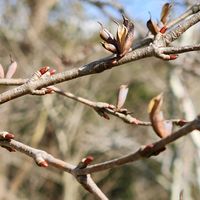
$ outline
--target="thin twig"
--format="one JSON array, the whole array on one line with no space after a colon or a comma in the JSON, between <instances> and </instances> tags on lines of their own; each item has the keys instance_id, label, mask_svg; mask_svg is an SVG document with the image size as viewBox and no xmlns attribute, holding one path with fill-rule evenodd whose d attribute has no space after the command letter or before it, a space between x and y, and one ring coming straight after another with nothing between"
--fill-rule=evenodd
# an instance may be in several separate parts
<instances>
[{"instance_id":1,"label":"thin twig","mask_svg":"<svg viewBox=\"0 0 200 200\"><path fill-rule=\"evenodd\" d=\"M167 24L167 28L170 28L182 21L191 15L196 13L200 11L200 4L196 4L192 6L177 18Z\"/></svg>"},{"instance_id":2,"label":"thin twig","mask_svg":"<svg viewBox=\"0 0 200 200\"><path fill-rule=\"evenodd\" d=\"M165 48L164 46L163 50L161 47L161 52L162 50L164 54L179 54L187 52L198 51L200 50L200 44L196 44L198 45L191 45L180 47L169 47Z\"/></svg>"},{"instance_id":3,"label":"thin twig","mask_svg":"<svg viewBox=\"0 0 200 200\"><path fill-rule=\"evenodd\" d=\"M102 110L102 112L106 112L106 113L114 116L120 119L129 124L136 125L145 126L149 126L153 125L149 122L142 121L132 116L128 110L126 109L121 110L123 111L118 111L115 106L105 102L98 102L92 101L82 97L77 96L72 93L63 91L57 87L53 86L51 86L47 88L51 88L54 92L58 94L74 100L80 103L82 103L92 108L96 111L98 109ZM19 85L24 83L27 82L27 79L0 79L0 85ZM171 122L175 125L176 125L180 126L183 121L182 119L174 119L170 120L166 120L168 123L169 121ZM189 122L185 121L184 120L184 124Z\"/></svg>"}]
</instances>

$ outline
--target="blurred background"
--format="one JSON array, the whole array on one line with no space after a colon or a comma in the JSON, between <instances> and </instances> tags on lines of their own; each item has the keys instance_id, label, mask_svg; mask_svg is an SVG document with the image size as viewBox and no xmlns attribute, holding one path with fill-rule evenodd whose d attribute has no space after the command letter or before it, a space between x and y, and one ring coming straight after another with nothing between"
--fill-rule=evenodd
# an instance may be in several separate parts
<instances>
[{"instance_id":1,"label":"blurred background","mask_svg":"<svg viewBox=\"0 0 200 200\"><path fill-rule=\"evenodd\" d=\"M126 0L122 1L104 0L20 0L0 0L0 62L6 71L10 63L10 54L18 64L18 68L14 78L28 78L41 67L48 65L60 72L74 68L109 55L102 47L100 43L98 21L102 22L112 33L116 32L116 25L113 20L119 21L124 13L135 22L135 40L138 41L146 36L148 32L146 25L150 11L153 21L159 20L162 5L168 1L162 0ZM139 127L126 124L113 116L109 121L100 117L92 109L71 100L55 94L43 96L25 96L1 105L0 112L1 117L0 124L1 129L15 134L17 140L36 148L44 150L61 159L76 165L85 156L92 155L95 163L117 157L135 151L142 145L158 140L151 127ZM150 99L164 91L164 113L166 118L183 118L189 120L193 119L200 110L199 82L200 74L199 64L200 60L199 52L181 54L176 61L167 62L154 58L149 58L130 63L104 72L63 83L58 85L60 88L91 100L115 104L117 91L121 84L129 83L129 92L125 106L129 110L133 112L133 116L139 119L148 121L147 107ZM198 200L200 193L200 141L198 133L194 133L177 141L171 145L160 155L147 160L139 161L119 168L97 173L92 175L97 184L111 200L151 200L156 199L169 200L178 200L180 192L184 190L184 199ZM90 200L95 199L83 189L71 175L49 167L48 169L38 168L34 162L28 157L19 153L10 153L2 148L0 152L0 200L81 200ZM173 44L176 46L200 43L198 23ZM172 19L180 14L198 0L174 0L170 18ZM12 87L0 86L0 91L4 92Z\"/></svg>"}]
</instances>

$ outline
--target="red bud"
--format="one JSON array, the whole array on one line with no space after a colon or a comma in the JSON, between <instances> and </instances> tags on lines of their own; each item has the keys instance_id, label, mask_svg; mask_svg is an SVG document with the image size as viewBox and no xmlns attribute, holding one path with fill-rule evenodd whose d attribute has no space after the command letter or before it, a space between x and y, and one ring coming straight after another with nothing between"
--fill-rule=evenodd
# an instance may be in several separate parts
<instances>
[{"instance_id":1,"label":"red bud","mask_svg":"<svg viewBox=\"0 0 200 200\"><path fill-rule=\"evenodd\" d=\"M175 60L178 56L179 55L170 55L170 60Z\"/></svg>"},{"instance_id":2,"label":"red bud","mask_svg":"<svg viewBox=\"0 0 200 200\"><path fill-rule=\"evenodd\" d=\"M91 163L94 159L92 156L87 156L86 158L82 159L82 162L87 165Z\"/></svg>"},{"instance_id":3,"label":"red bud","mask_svg":"<svg viewBox=\"0 0 200 200\"><path fill-rule=\"evenodd\" d=\"M187 121L182 119L180 120L176 123L177 125L182 127L183 126L187 123Z\"/></svg>"},{"instance_id":4,"label":"red bud","mask_svg":"<svg viewBox=\"0 0 200 200\"><path fill-rule=\"evenodd\" d=\"M45 161L42 161L36 164L39 166L42 167L48 167L48 163L44 160Z\"/></svg>"},{"instance_id":5,"label":"red bud","mask_svg":"<svg viewBox=\"0 0 200 200\"><path fill-rule=\"evenodd\" d=\"M53 88L46 88L45 93L46 94L52 94L54 92Z\"/></svg>"},{"instance_id":6,"label":"red bud","mask_svg":"<svg viewBox=\"0 0 200 200\"><path fill-rule=\"evenodd\" d=\"M3 137L6 139L14 139L15 135L14 137L14 134L8 133Z\"/></svg>"},{"instance_id":7,"label":"red bud","mask_svg":"<svg viewBox=\"0 0 200 200\"><path fill-rule=\"evenodd\" d=\"M167 30L167 28L168 27L164 26L160 29L160 33L164 34Z\"/></svg>"},{"instance_id":8,"label":"red bud","mask_svg":"<svg viewBox=\"0 0 200 200\"><path fill-rule=\"evenodd\" d=\"M55 69L50 69L50 75L54 75L56 71Z\"/></svg>"},{"instance_id":9,"label":"red bud","mask_svg":"<svg viewBox=\"0 0 200 200\"><path fill-rule=\"evenodd\" d=\"M46 73L50 68L49 66L45 66L43 67L39 70L41 74L42 75Z\"/></svg>"}]
</instances>

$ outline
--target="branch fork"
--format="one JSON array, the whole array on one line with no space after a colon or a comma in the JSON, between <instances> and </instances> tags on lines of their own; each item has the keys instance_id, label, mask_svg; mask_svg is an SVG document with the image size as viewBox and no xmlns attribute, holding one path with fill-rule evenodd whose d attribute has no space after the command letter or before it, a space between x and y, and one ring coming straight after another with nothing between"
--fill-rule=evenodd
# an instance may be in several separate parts
<instances>
[{"instance_id":1,"label":"branch fork","mask_svg":"<svg viewBox=\"0 0 200 200\"><path fill-rule=\"evenodd\" d=\"M49 67L49 66L45 66L41 68L33 74L31 78L27 80L25 84L28 89L30 94L35 95L43 95L50 94L54 91L53 90L51 87L43 88L39 89L39 90L34 88L32 85L32 82L38 81L39 79L43 79L53 75L54 73L55 75L56 70Z\"/></svg>"},{"instance_id":2,"label":"branch fork","mask_svg":"<svg viewBox=\"0 0 200 200\"><path fill-rule=\"evenodd\" d=\"M123 17L123 24L118 24L117 34L115 38L101 25L101 30L100 34L105 43L103 43L105 48L115 54L115 55L92 62L81 67L60 73L55 74L55 70L51 69L47 65L36 72L35 72L29 80L22 81L23 85L8 91L0 94L0 104L4 103L13 99L27 94L40 95L48 94L54 92L75 100L93 108L97 113L107 119L109 119L109 114L116 116L128 123L138 125L153 126L158 125L160 128L160 122L164 123L168 121L164 119L155 124L155 120L150 120L153 122L146 122L140 121L130 115L131 114L127 109L122 108L125 101L128 90L127 85L122 86L118 95L118 101L116 106L102 102L95 102L79 97L78 97L71 93L64 92L59 89L51 86L52 85L84 76L96 73L133 61L154 56L166 60L172 60L177 58L176 54L181 53L200 50L200 45L196 45L183 47L168 47L172 42L177 39L188 29L200 21L200 4L196 4L173 22L166 24L169 9L162 11L162 21L164 26L154 35L154 39L147 43L142 48L138 48L130 52L133 40L133 34L134 26L132 22L125 17ZM99 199L104 200L108 199L92 180L90 174L119 166L145 158L158 155L160 153L165 150L166 145L171 143L194 130L200 130L200 115L195 120L188 122L181 120L168 120L172 125L175 124L183 127L173 133L162 135L158 141L141 147L136 152L111 160L96 164L91 164L94 158L89 156L82 159L77 166L75 166L61 160L55 158L46 152L29 146L14 140L14 135L7 132L0 132L0 145L10 151L19 151L33 158L37 165L44 167L53 166L63 171L70 173L90 192ZM11 78L16 70L16 62L11 68L7 78ZM172 29L171 27L191 15L193 15L178 26ZM0 77L4 78L4 72L2 67L0 67ZM166 34L166 29L168 30Z\"/></svg>"}]
</instances>

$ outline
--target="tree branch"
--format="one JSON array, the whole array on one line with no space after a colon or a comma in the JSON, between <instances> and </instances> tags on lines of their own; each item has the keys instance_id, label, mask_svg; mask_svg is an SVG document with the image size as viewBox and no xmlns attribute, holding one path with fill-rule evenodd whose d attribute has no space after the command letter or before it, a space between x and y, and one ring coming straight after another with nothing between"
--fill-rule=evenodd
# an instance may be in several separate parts
<instances>
[{"instance_id":1,"label":"tree branch","mask_svg":"<svg viewBox=\"0 0 200 200\"><path fill-rule=\"evenodd\" d=\"M186 135L195 130L200 128L200 119L198 116L198 118L181 128L177 131L168 136L154 143L141 147L135 152L112 160L97 164L91 165L84 169L79 170L78 169L76 173L81 175L91 173L102 171L109 169L111 169L132 162L134 162L141 159L148 158L151 156L156 155L162 151L164 150L165 146Z\"/></svg>"},{"instance_id":2,"label":"tree branch","mask_svg":"<svg viewBox=\"0 0 200 200\"><path fill-rule=\"evenodd\" d=\"M196 44L198 45L191 45L180 47L172 47L162 48L161 52L162 50L164 54L179 54L187 52L195 51L199 51L200 49L200 44Z\"/></svg>"},{"instance_id":3,"label":"tree branch","mask_svg":"<svg viewBox=\"0 0 200 200\"><path fill-rule=\"evenodd\" d=\"M171 30L170 32L165 35L165 40L167 45L168 45L172 42L178 38L187 30L194 25L200 21L200 13L199 11L190 18L183 23L178 25L175 29Z\"/></svg>"},{"instance_id":4,"label":"tree branch","mask_svg":"<svg viewBox=\"0 0 200 200\"><path fill-rule=\"evenodd\" d=\"M74 176L85 175L117 167L132 162L134 162L141 159L148 158L152 156L157 155L166 148L164 147L171 143L197 129L198 131L200 128L200 117L197 117L196 119L186 125L170 135L164 138L163 138L156 142L141 147L135 152L112 160L97 164L91 165L85 168L80 168L65 162L61 160L56 158L44 151L36 149L17 141L13 139L0 139L0 145L3 147L11 148L12 150L16 150L25 154L30 157L34 159L36 163L40 166L47 167L48 164L61 170L73 174ZM40 164L45 161L47 165Z\"/></svg>"},{"instance_id":5,"label":"tree branch","mask_svg":"<svg viewBox=\"0 0 200 200\"><path fill-rule=\"evenodd\" d=\"M117 66L130 62L144 58L152 56L162 57L157 55L155 46L149 45L148 47L144 47L133 51L127 54L127 55L120 59L116 57L109 57L98 60L83 66L79 68L77 68L53 75L51 78L45 78L30 82L18 87L3 93L0 96L0 105L8 101L27 94L31 92L31 90L41 89L41 88L45 87L73 79L84 76L96 73L99 73ZM186 20L185 23L175 28L168 33L162 37L156 37L156 41L153 42L157 44L159 43L163 44L159 47L165 47L164 44L168 45L179 37L188 29L195 24L200 21L200 12L196 13L190 19ZM175 53L174 50L171 52ZM170 51L167 53L171 53Z\"/></svg>"},{"instance_id":6,"label":"tree branch","mask_svg":"<svg viewBox=\"0 0 200 200\"><path fill-rule=\"evenodd\" d=\"M131 115L131 112L130 112L126 109L125 108L121 110L117 110L115 106L111 104L104 102L98 102L89 100L82 97L77 96L72 93L68 92L65 92L58 88L54 86L51 86L47 88L49 88L53 91L58 94L74 100L78 102L88 106L92 108L101 116L102 116L102 114L106 112L106 113L114 116L121 119L122 120L126 123L134 125L146 126L150 126L152 125L151 122L147 122L139 120ZM6 85L8 86L13 85L20 85L26 82L27 82L28 79L0 79L0 85ZM175 125L182 126L183 119L173 119L171 120L166 120L168 123L169 121L171 122ZM189 122L184 121L184 125L185 124Z\"/></svg>"},{"instance_id":7,"label":"tree branch","mask_svg":"<svg viewBox=\"0 0 200 200\"><path fill-rule=\"evenodd\" d=\"M172 21L167 24L167 28L170 28L175 25L182 21L191 15L196 13L200 11L200 4L196 4L192 6L186 11L176 19Z\"/></svg>"},{"instance_id":8,"label":"tree branch","mask_svg":"<svg viewBox=\"0 0 200 200\"><path fill-rule=\"evenodd\" d=\"M68 92L65 92L51 85L53 85L84 76L102 72L111 68L122 65L129 62L149 57L157 57L166 60L176 59L176 56L170 54L178 54L187 52L200 50L200 44L181 47L169 47L167 46L177 39L188 29L200 21L200 4L196 4L178 18L168 24L166 28L170 28L184 19L191 15L193 15L183 23L164 34L160 32L151 40L148 40L148 46L140 48L134 49L121 58L114 55L95 61L80 67L50 76L43 76L46 72L35 73L30 79L0 79L0 84L9 85L21 85L17 87L0 94L0 105L11 100L27 94L46 94L46 89L50 89L56 92L56 93L84 104L94 109L97 113L106 118L108 114L118 117L127 123L145 126L151 126L151 122L144 122L136 119L126 110L117 110L115 106L107 103L91 101ZM137 151L119 158L88 166L88 163L82 162L76 166L63 161L54 157L50 154L44 151L26 145L13 139L13 135L6 132L0 132L0 146L10 151L18 151L32 158L38 166L45 167L52 166L73 175L80 184L97 198L101 200L109 200L102 191L101 191L91 178L90 174L124 165L131 162L157 155L165 150L165 146L190 133L191 131L200 129L200 117L197 117L196 119L188 123L177 131L168 136L161 139L156 142L140 147ZM181 120L171 120L173 123L178 124Z\"/></svg>"},{"instance_id":9,"label":"tree branch","mask_svg":"<svg viewBox=\"0 0 200 200\"><path fill-rule=\"evenodd\" d=\"M29 146L17 141L13 139L7 139L3 136L10 133L4 132L0 132L0 145L10 151L18 151L34 159L34 160L38 166L44 167L48 167L48 165L52 166L56 168L69 173L73 175L78 181L81 185L91 193L98 199L103 200L108 200L108 199L98 187L94 182L89 174L85 176L80 176L74 173L74 168L75 170L76 166L63 161L54 157L50 154L46 152ZM1 138L4 137L3 139Z\"/></svg>"}]
</instances>

